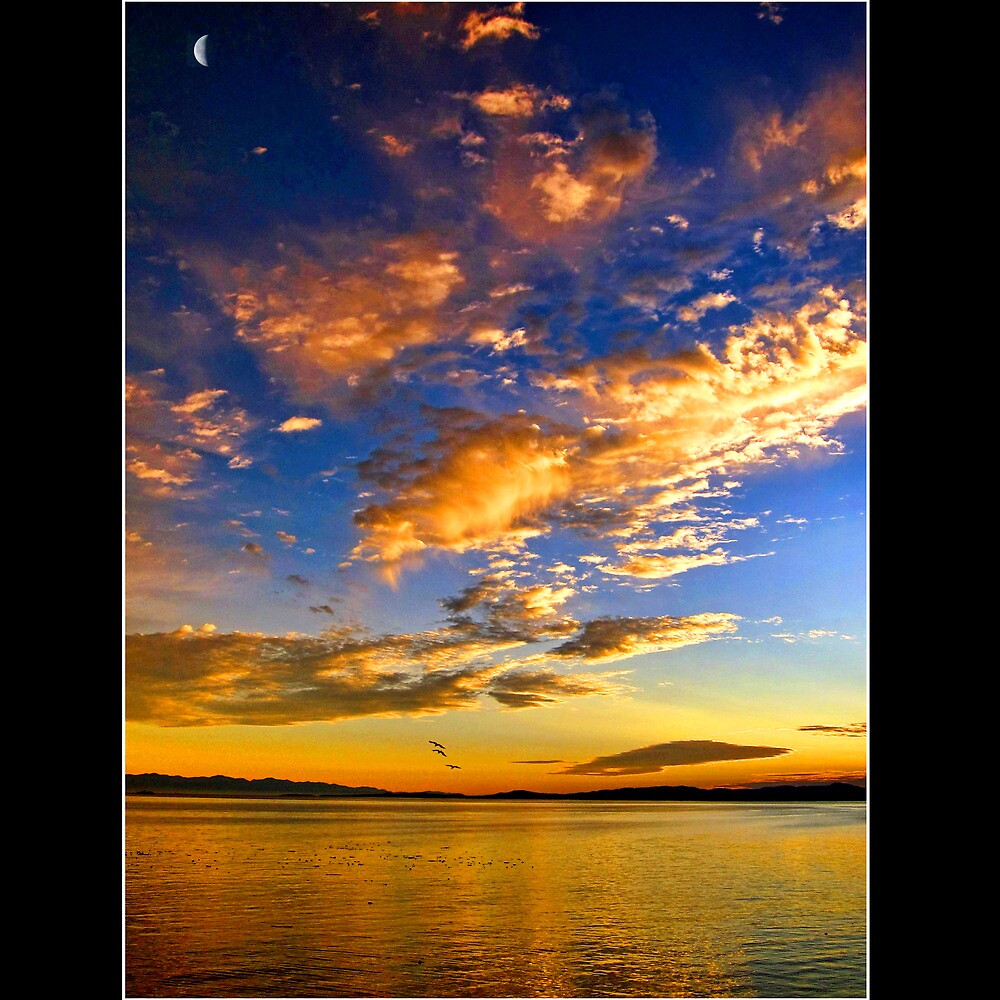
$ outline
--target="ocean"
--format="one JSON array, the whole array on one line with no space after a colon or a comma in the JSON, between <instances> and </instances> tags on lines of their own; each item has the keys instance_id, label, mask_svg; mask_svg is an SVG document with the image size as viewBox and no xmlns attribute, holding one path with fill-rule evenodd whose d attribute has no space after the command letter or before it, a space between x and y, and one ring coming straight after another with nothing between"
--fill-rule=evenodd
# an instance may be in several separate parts
<instances>
[{"instance_id":1,"label":"ocean","mask_svg":"<svg viewBox=\"0 0 1000 1000\"><path fill-rule=\"evenodd\" d=\"M866 997L866 808L864 803L722 803L369 799L219 799L128 796L125 809L124 911L125 997L770 997Z\"/></svg>"}]
</instances>

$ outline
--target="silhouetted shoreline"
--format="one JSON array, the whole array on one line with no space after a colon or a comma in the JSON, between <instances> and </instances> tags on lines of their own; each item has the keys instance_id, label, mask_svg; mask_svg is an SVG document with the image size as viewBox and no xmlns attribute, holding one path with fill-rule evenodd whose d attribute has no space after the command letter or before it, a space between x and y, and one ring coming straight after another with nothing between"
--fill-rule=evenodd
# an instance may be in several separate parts
<instances>
[{"instance_id":1,"label":"silhouetted shoreline","mask_svg":"<svg viewBox=\"0 0 1000 1000\"><path fill-rule=\"evenodd\" d=\"M562 793L515 790L486 794L470 794L439 791L397 792L365 786L355 787L319 782L299 782L275 778L255 779L230 778L226 776L194 777L171 776L150 773L137 775L125 774L125 794L138 796L321 800L351 798L462 800L515 800L673 801L742 802L841 801L866 801L866 788L841 781L819 785L777 785L755 788L700 788L692 786L669 786L630 787Z\"/></svg>"}]
</instances>

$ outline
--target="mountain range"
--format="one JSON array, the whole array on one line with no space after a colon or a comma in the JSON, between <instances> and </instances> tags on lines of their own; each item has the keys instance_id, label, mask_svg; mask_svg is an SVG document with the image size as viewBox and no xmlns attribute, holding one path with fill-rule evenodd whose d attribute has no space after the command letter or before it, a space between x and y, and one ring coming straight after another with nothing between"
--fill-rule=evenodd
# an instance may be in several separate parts
<instances>
[{"instance_id":1,"label":"mountain range","mask_svg":"<svg viewBox=\"0 0 1000 1000\"><path fill-rule=\"evenodd\" d=\"M210 797L305 798L366 797L471 799L558 800L713 801L866 801L866 788L843 782L806 785L772 785L754 788L717 788L705 789L689 786L661 786L632 787L564 793L537 792L518 790L481 795L436 791L410 792L395 792L368 786L355 787L331 783L270 778L256 779L235 778L221 775L196 777L186 777L147 773L137 775L125 774L125 794L174 796L181 795Z\"/></svg>"}]
</instances>

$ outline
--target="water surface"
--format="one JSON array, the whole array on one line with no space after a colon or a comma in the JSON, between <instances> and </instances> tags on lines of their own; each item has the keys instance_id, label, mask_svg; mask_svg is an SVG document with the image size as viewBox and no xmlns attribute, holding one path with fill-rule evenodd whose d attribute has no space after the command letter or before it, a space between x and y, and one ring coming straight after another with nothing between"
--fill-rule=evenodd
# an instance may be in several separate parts
<instances>
[{"instance_id":1,"label":"water surface","mask_svg":"<svg viewBox=\"0 0 1000 1000\"><path fill-rule=\"evenodd\" d=\"M550 801L260 800L128 797L126 809L125 909L126 997L865 997L865 867L866 811L863 803L646 803Z\"/></svg>"}]
</instances>

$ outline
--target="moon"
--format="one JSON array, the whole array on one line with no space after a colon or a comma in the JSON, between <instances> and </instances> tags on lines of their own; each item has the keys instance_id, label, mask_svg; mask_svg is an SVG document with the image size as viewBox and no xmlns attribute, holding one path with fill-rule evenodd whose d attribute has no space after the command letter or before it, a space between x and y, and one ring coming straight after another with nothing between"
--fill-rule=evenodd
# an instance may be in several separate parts
<instances>
[{"instance_id":1,"label":"moon","mask_svg":"<svg viewBox=\"0 0 1000 1000\"><path fill-rule=\"evenodd\" d=\"M203 35L195 43L193 51L194 56L198 63L206 67L209 65L208 60L207 47L208 35Z\"/></svg>"}]
</instances>

